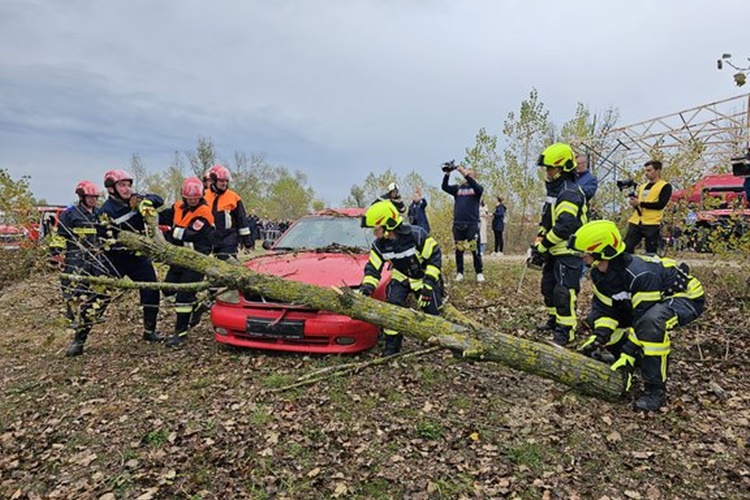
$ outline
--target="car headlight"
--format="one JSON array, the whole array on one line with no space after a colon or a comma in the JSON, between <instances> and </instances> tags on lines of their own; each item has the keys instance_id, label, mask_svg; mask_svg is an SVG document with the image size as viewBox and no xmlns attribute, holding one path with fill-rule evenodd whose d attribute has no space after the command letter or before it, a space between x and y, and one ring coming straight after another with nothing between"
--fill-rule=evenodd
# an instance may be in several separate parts
<instances>
[{"instance_id":1,"label":"car headlight","mask_svg":"<svg viewBox=\"0 0 750 500\"><path fill-rule=\"evenodd\" d=\"M217 300L223 302L231 304L240 304L240 295L239 290L235 289L227 290L223 292L217 296Z\"/></svg>"}]
</instances>

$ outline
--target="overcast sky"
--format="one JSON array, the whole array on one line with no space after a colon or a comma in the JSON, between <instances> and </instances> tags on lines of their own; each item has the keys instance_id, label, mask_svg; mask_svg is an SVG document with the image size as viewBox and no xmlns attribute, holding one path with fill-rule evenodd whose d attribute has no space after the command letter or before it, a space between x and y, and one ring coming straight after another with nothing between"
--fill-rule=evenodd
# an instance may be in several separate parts
<instances>
[{"instance_id":1,"label":"overcast sky","mask_svg":"<svg viewBox=\"0 0 750 500\"><path fill-rule=\"evenodd\" d=\"M404 174L414 169L436 186L441 181L440 162L462 156L481 126L500 136L503 121L535 87L557 125L571 117L579 100L595 112L616 106L623 125L739 94L729 70L717 71L714 62L722 52L731 52L738 64L750 55L750 1L631 1L267 0L1 0L0 5L0 165L15 177L30 174L33 193L51 202L68 203L77 180L87 178L100 184L105 170L129 167L131 154L139 153L149 171L165 170L174 151L193 150L199 136L212 138L223 158L231 160L235 151L266 154L269 162L305 172L319 198L338 206L353 184L362 182L367 173L391 169Z\"/></svg>"}]
</instances>

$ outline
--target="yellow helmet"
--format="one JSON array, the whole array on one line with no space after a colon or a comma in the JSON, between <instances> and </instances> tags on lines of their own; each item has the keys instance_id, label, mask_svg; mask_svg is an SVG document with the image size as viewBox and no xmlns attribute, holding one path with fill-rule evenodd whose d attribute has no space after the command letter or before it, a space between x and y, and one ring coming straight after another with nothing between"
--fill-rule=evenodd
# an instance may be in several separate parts
<instances>
[{"instance_id":1,"label":"yellow helmet","mask_svg":"<svg viewBox=\"0 0 750 500\"><path fill-rule=\"evenodd\" d=\"M382 200L374 203L368 208L362 219L362 227L376 227L381 226L390 231L394 230L404 221L391 201Z\"/></svg>"},{"instance_id":2,"label":"yellow helmet","mask_svg":"<svg viewBox=\"0 0 750 500\"><path fill-rule=\"evenodd\" d=\"M580 252L594 255L597 260L610 260L621 254L625 249L625 244L618 228L613 222L606 220L596 220L585 224L580 228L576 232L570 239L568 243L568 248Z\"/></svg>"},{"instance_id":3,"label":"yellow helmet","mask_svg":"<svg viewBox=\"0 0 750 500\"><path fill-rule=\"evenodd\" d=\"M576 162L574 153L570 145L563 143L555 143L545 149L539 157L537 164L543 167L550 167L561 168L563 172L572 172L576 167Z\"/></svg>"}]
</instances>

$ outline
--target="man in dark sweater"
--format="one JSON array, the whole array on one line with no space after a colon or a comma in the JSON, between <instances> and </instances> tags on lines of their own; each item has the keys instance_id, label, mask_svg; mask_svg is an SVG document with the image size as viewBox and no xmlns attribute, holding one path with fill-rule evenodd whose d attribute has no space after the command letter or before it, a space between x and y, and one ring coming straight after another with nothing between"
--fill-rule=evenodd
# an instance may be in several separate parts
<instances>
[{"instance_id":1,"label":"man in dark sweater","mask_svg":"<svg viewBox=\"0 0 750 500\"><path fill-rule=\"evenodd\" d=\"M454 197L453 234L455 246L456 274L456 282L464 279L464 253L467 249L472 252L473 261L477 282L484 282L482 258L478 251L479 225L479 210L480 202L483 192L483 186L477 182L473 170L458 165L457 170L464 178L464 183L457 185L449 184L450 171L445 172L441 186L442 190Z\"/></svg>"}]
</instances>

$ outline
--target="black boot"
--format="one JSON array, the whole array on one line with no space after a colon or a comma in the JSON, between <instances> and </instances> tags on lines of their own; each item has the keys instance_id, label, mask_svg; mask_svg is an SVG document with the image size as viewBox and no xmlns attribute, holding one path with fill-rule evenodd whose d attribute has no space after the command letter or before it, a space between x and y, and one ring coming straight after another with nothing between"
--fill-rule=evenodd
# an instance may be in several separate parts
<instances>
[{"instance_id":1,"label":"black boot","mask_svg":"<svg viewBox=\"0 0 750 500\"><path fill-rule=\"evenodd\" d=\"M556 330L555 329L557 325L556 322L556 317L553 315L549 315L547 321L536 325L536 330L543 332Z\"/></svg>"},{"instance_id":2,"label":"black boot","mask_svg":"<svg viewBox=\"0 0 750 500\"><path fill-rule=\"evenodd\" d=\"M187 331L185 331L180 333L176 333L172 336L166 341L165 345L169 347L176 347L182 344L187 341Z\"/></svg>"},{"instance_id":3,"label":"black boot","mask_svg":"<svg viewBox=\"0 0 750 500\"><path fill-rule=\"evenodd\" d=\"M394 335L385 335L385 345L382 353L381 353L383 357L391 356L401 351L402 344L403 338L403 334L399 333Z\"/></svg>"},{"instance_id":4,"label":"black boot","mask_svg":"<svg viewBox=\"0 0 750 500\"><path fill-rule=\"evenodd\" d=\"M666 392L664 388L665 387L646 384L644 393L641 397L637 399L634 405L636 410L646 412L653 411L657 411L666 404Z\"/></svg>"},{"instance_id":5,"label":"black boot","mask_svg":"<svg viewBox=\"0 0 750 500\"><path fill-rule=\"evenodd\" d=\"M162 342L164 339L156 330L158 312L158 308L144 307L143 312L143 317L144 331L142 337L144 341L151 342Z\"/></svg>"},{"instance_id":6,"label":"black boot","mask_svg":"<svg viewBox=\"0 0 750 500\"><path fill-rule=\"evenodd\" d=\"M83 354L84 348L84 344L87 338L88 332L87 330L80 330L75 332L74 338L68 348L66 352L66 356L69 357L79 356L79 355Z\"/></svg>"},{"instance_id":7,"label":"black boot","mask_svg":"<svg viewBox=\"0 0 750 500\"><path fill-rule=\"evenodd\" d=\"M554 329L552 343L556 344L560 346L565 346L575 338L571 327L563 327L558 325Z\"/></svg>"},{"instance_id":8,"label":"black boot","mask_svg":"<svg viewBox=\"0 0 750 500\"><path fill-rule=\"evenodd\" d=\"M196 327L201 321L203 314L210 310L210 305L205 302L199 302L195 304L192 312L189 323L189 327L192 328Z\"/></svg>"}]
</instances>

